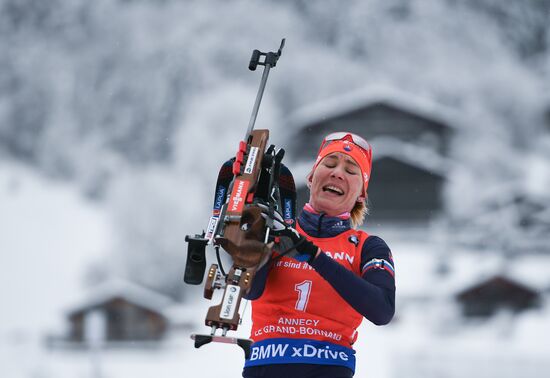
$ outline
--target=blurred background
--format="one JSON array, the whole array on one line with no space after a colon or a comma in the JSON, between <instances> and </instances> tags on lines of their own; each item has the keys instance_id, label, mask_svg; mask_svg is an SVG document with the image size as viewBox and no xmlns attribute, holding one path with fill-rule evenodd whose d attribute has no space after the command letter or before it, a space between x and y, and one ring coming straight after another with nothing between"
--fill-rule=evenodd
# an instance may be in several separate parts
<instances>
[{"instance_id":1,"label":"blurred background","mask_svg":"<svg viewBox=\"0 0 550 378\"><path fill-rule=\"evenodd\" d=\"M255 127L270 129L270 142L287 150L285 161L295 175L301 203L308 199L304 181L323 135L347 129L368 138L374 149L373 175L369 191L370 216L363 228L386 239L396 261L397 311L392 324L381 328L364 322L360 330L356 377L542 377L550 367L550 0L352 0L348 1L96 0L0 0L0 374L6 378L109 377L239 377L244 357L237 346L210 345L194 350L189 333L209 331L202 323L208 307L220 302L202 299L202 288L183 285L187 234L200 233L208 224L219 166L234 153L245 132L262 73L247 70L252 49L275 52L284 36L287 43L277 66L271 73ZM250 311L249 305L237 334L248 337Z\"/></svg>"}]
</instances>

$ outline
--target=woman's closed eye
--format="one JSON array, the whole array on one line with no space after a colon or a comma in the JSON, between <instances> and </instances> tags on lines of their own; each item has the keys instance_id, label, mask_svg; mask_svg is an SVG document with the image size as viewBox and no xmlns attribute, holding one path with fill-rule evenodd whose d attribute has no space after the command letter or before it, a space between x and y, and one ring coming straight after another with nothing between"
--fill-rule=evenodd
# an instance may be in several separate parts
<instances>
[{"instance_id":1,"label":"woman's closed eye","mask_svg":"<svg viewBox=\"0 0 550 378\"><path fill-rule=\"evenodd\" d=\"M352 167L346 167L345 169L346 173L347 173L351 175L356 175L358 174L357 170ZM333 162L327 161L328 162L324 162L323 165L328 168L332 169L337 167L337 164Z\"/></svg>"}]
</instances>

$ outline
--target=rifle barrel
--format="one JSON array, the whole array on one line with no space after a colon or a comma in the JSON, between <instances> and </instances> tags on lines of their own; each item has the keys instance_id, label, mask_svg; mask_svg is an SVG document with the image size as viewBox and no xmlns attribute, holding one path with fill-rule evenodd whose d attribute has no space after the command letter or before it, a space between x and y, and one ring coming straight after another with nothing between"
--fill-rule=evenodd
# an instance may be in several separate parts
<instances>
[{"instance_id":1,"label":"rifle barrel","mask_svg":"<svg viewBox=\"0 0 550 378\"><path fill-rule=\"evenodd\" d=\"M252 112L247 130L244 141L247 142L250 135L254 127L256 120L259 108L263 95L268 77L270 68L271 68L269 64L265 65L260 85Z\"/></svg>"}]
</instances>

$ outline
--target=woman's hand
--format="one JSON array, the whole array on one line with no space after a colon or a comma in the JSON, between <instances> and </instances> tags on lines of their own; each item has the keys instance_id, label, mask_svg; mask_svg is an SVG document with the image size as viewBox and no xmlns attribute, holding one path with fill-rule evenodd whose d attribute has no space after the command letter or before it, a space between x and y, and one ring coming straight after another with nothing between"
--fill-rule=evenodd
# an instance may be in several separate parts
<instances>
[{"instance_id":1,"label":"woman's hand","mask_svg":"<svg viewBox=\"0 0 550 378\"><path fill-rule=\"evenodd\" d=\"M281 214L274 210L271 216L268 206L261 204L257 204L262 210L262 217L266 219L266 223L271 225L271 235L275 237L275 245L281 255L289 257L302 262L311 262L317 256L320 251L318 247L303 236L299 234L297 230L285 223Z\"/></svg>"},{"instance_id":2,"label":"woman's hand","mask_svg":"<svg viewBox=\"0 0 550 378\"><path fill-rule=\"evenodd\" d=\"M294 228L288 226L282 230L273 232L274 235L279 238L279 244L285 249L279 252L284 256L290 257L296 260L309 263L313 261L320 251L318 247L297 232Z\"/></svg>"}]
</instances>

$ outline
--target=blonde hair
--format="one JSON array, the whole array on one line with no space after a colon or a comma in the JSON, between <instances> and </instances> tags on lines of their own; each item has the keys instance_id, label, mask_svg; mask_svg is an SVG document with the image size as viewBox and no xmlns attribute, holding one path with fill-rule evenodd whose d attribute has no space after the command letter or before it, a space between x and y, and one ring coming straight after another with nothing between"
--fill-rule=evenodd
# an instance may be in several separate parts
<instances>
[{"instance_id":1,"label":"blonde hair","mask_svg":"<svg viewBox=\"0 0 550 378\"><path fill-rule=\"evenodd\" d=\"M366 216L369 212L369 208L368 210L367 203L368 199L367 198L363 201L356 202L353 208L350 213L352 215L350 216L352 227L355 229L362 225Z\"/></svg>"}]
</instances>

